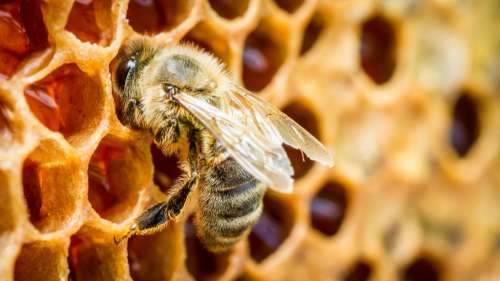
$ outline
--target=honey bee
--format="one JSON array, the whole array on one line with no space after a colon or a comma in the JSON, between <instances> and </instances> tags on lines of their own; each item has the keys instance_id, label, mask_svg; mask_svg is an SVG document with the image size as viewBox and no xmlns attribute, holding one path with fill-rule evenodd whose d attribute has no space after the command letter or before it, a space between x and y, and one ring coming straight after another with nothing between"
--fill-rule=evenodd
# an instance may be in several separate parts
<instances>
[{"instance_id":1,"label":"honey bee","mask_svg":"<svg viewBox=\"0 0 500 281\"><path fill-rule=\"evenodd\" d=\"M199 239L208 250L215 252L226 251L247 234L262 212L262 200L267 187L282 192L291 192L293 184L293 170L282 143L303 151L309 158L329 166L333 164L331 156L321 143L299 125L271 104L261 99L232 81L224 70L223 64L209 54L191 45L179 45L169 48L158 48L145 41L137 41L122 49L112 69L113 81L118 117L126 125L132 128L147 131L152 135L154 142L165 154L178 153L184 142L187 155L181 166L184 173L171 189L167 201L156 204L137 217L127 233L118 239L116 243L135 234L143 235L156 232L164 228L168 222L178 218L191 192L197 188L199 192L198 208L195 213L195 223Z\"/></svg>"}]
</instances>

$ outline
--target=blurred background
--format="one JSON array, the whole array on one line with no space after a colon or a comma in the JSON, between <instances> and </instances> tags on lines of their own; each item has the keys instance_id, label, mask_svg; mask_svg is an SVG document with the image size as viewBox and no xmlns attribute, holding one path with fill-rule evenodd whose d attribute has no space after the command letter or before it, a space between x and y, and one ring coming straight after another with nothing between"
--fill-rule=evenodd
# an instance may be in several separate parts
<instances>
[{"instance_id":1,"label":"blurred background","mask_svg":"<svg viewBox=\"0 0 500 281\"><path fill-rule=\"evenodd\" d=\"M500 0L133 0L127 1L93 0L62 1L52 0L1 0L0 5L0 151L0 256L0 280L127 280L144 281L167 280L335 280L354 281L373 280L432 281L443 280L500 281ZM180 220L155 235L132 238L117 246L111 238L124 232L135 217L153 203L165 199L171 185L180 174L177 157L165 157L146 134L130 130L119 122L115 113L109 66L122 46L133 37L145 37L166 47L182 42L192 42L220 59L234 80L274 104L322 141L334 156L336 165L330 169L303 158L300 152L286 148L295 170L295 187L291 196L268 191L264 200L264 213L247 238L230 252L216 255L202 248L191 219L197 207L193 199Z\"/></svg>"}]
</instances>

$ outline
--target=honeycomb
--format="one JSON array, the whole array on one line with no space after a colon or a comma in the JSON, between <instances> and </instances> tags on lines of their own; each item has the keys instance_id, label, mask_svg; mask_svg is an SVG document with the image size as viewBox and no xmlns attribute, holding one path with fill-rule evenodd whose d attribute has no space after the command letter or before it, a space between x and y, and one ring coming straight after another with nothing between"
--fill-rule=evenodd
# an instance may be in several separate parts
<instances>
[{"instance_id":1,"label":"honeycomb","mask_svg":"<svg viewBox=\"0 0 500 281\"><path fill-rule=\"evenodd\" d=\"M432 281L437 280L500 280L500 19L499 0L237 0L76 0L0 0L0 257L0 280L125 280L146 281L169 280L342 280L347 281L380 280ZM335 152L336 166L331 170L302 158L299 152L287 149L296 172L294 194L286 195L269 191L264 198L265 211L247 239L225 254L213 254L204 250L195 234L191 216L196 208L193 199L179 220L155 235L134 237L115 246L113 238L124 233L137 215L154 203L165 199L170 185L180 173L176 157L164 157L147 134L128 129L119 122L115 113L109 66L127 38L145 36L168 47L183 41L191 41L223 60L234 80L281 108Z\"/></svg>"}]
</instances>

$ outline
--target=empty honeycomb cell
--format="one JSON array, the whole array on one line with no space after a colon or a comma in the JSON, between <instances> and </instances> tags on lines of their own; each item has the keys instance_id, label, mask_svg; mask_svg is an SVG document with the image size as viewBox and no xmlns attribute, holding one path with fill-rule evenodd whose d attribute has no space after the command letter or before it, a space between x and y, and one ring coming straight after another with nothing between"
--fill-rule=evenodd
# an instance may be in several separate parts
<instances>
[{"instance_id":1,"label":"empty honeycomb cell","mask_svg":"<svg viewBox=\"0 0 500 281\"><path fill-rule=\"evenodd\" d=\"M245 87L252 91L259 91L265 88L271 81L285 60L287 51L285 39L287 38L286 31L282 30L277 30L265 22L261 22L254 31L250 33L246 39L243 52L243 82Z\"/></svg>"},{"instance_id":2,"label":"empty honeycomb cell","mask_svg":"<svg viewBox=\"0 0 500 281\"><path fill-rule=\"evenodd\" d=\"M323 16L317 11L311 18L305 29L304 34L302 40L301 50L300 51L300 55L304 55L313 47L320 37L325 27L325 20Z\"/></svg>"},{"instance_id":3,"label":"empty honeycomb cell","mask_svg":"<svg viewBox=\"0 0 500 281\"><path fill-rule=\"evenodd\" d=\"M70 272L67 280L74 281L99 280L107 280L111 281L116 280L124 280L127 274L125 265L126 257L124 252L118 251L118 247L112 240L108 243L92 241L89 237L77 234L76 234L71 237L71 242L68 251L68 256L67 261Z\"/></svg>"},{"instance_id":4,"label":"empty honeycomb cell","mask_svg":"<svg viewBox=\"0 0 500 281\"><path fill-rule=\"evenodd\" d=\"M380 15L375 15L364 22L361 29L360 56L360 60L361 66L365 73L377 84L384 84L390 80L394 72L396 66L397 50L397 39L395 27L388 19Z\"/></svg>"},{"instance_id":5,"label":"empty honeycomb cell","mask_svg":"<svg viewBox=\"0 0 500 281\"><path fill-rule=\"evenodd\" d=\"M365 261L361 260L361 261L356 262L352 267L346 274L343 279L345 281L366 281L370 278L372 271L370 264Z\"/></svg>"},{"instance_id":6,"label":"empty honeycomb cell","mask_svg":"<svg viewBox=\"0 0 500 281\"><path fill-rule=\"evenodd\" d=\"M75 212L75 208L80 196L81 179L78 170L78 161L74 158L66 157L64 152L55 146L46 142L42 142L28 157L24 162L22 177L25 197L29 212L29 218L32 224L42 232L48 232L60 229L65 227ZM59 154L60 159L56 159L49 156L52 152Z\"/></svg>"},{"instance_id":7,"label":"empty honeycomb cell","mask_svg":"<svg viewBox=\"0 0 500 281\"><path fill-rule=\"evenodd\" d=\"M405 281L436 281L441 280L440 275L440 270L439 266L436 261L432 259L425 256L418 257L401 272L401 279Z\"/></svg>"},{"instance_id":8,"label":"empty honeycomb cell","mask_svg":"<svg viewBox=\"0 0 500 281\"><path fill-rule=\"evenodd\" d=\"M290 13L292 13L294 12L303 4L304 0L274 0L275 3L282 9Z\"/></svg>"},{"instance_id":9,"label":"empty honeycomb cell","mask_svg":"<svg viewBox=\"0 0 500 281\"><path fill-rule=\"evenodd\" d=\"M41 80L34 83L25 88L24 93L30 108L33 113L38 119L42 123L50 130L60 132L72 144L77 146L83 142L86 136L93 133L103 115L104 100L98 85L92 78L82 71L74 64L68 64L60 67Z\"/></svg>"},{"instance_id":10,"label":"empty honeycomb cell","mask_svg":"<svg viewBox=\"0 0 500 281\"><path fill-rule=\"evenodd\" d=\"M315 114L313 111L306 107L304 103L300 102L293 102L281 110L304 128L310 133L317 138L320 139L319 134L319 128ZM314 163L313 161L309 159L299 150L294 149L290 147L286 146L285 149L291 162L294 169L294 178L297 179L301 178L307 174L309 170L313 167Z\"/></svg>"},{"instance_id":11,"label":"empty honeycomb cell","mask_svg":"<svg viewBox=\"0 0 500 281\"><path fill-rule=\"evenodd\" d=\"M478 109L478 105L468 92L463 92L458 98L454 105L452 113L452 117L449 132L449 142L457 154L461 157L465 157L476 142L480 133L480 125Z\"/></svg>"},{"instance_id":12,"label":"empty honeycomb cell","mask_svg":"<svg viewBox=\"0 0 500 281\"><path fill-rule=\"evenodd\" d=\"M179 159L175 155L165 156L162 152L154 143L151 147L151 152L153 160L154 168L154 183L159 187L162 192L166 193L175 182L182 174L182 171L179 167Z\"/></svg>"},{"instance_id":13,"label":"empty honeycomb cell","mask_svg":"<svg viewBox=\"0 0 500 281\"><path fill-rule=\"evenodd\" d=\"M186 259L186 267L195 280L202 281L215 280L225 272L229 264L229 253L212 253L206 250L199 239L196 234L195 226L192 218L185 223L184 230L187 256Z\"/></svg>"},{"instance_id":14,"label":"empty honeycomb cell","mask_svg":"<svg viewBox=\"0 0 500 281\"><path fill-rule=\"evenodd\" d=\"M15 275L14 279L17 281L28 281L65 280L68 274L66 259L66 250L64 244L59 241L41 241L39 242L34 242L23 246L17 258L15 265Z\"/></svg>"},{"instance_id":15,"label":"empty honeycomb cell","mask_svg":"<svg viewBox=\"0 0 500 281\"><path fill-rule=\"evenodd\" d=\"M66 30L71 32L83 42L87 42L98 43L102 45L107 45L112 38L111 5L111 0L76 0L73 5L66 24Z\"/></svg>"},{"instance_id":16,"label":"empty honeycomb cell","mask_svg":"<svg viewBox=\"0 0 500 281\"><path fill-rule=\"evenodd\" d=\"M221 16L228 19L232 19L243 16L248 7L249 0L242 0L238 1L228 0L209 0L211 7Z\"/></svg>"},{"instance_id":17,"label":"empty honeycomb cell","mask_svg":"<svg viewBox=\"0 0 500 281\"><path fill-rule=\"evenodd\" d=\"M337 233L341 226L345 216L348 203L348 200L345 188L341 183L331 181L325 184L320 190L312 199L310 205L310 214L312 227L325 235L330 236L334 235Z\"/></svg>"},{"instance_id":18,"label":"empty honeycomb cell","mask_svg":"<svg viewBox=\"0 0 500 281\"><path fill-rule=\"evenodd\" d=\"M137 32L145 34L153 34L172 29L188 17L189 14L193 5L194 0L130 0L127 13L127 17L132 28Z\"/></svg>"},{"instance_id":19,"label":"empty honeycomb cell","mask_svg":"<svg viewBox=\"0 0 500 281\"><path fill-rule=\"evenodd\" d=\"M0 41L0 79L9 78L15 71L23 59L27 57L30 53L44 49L48 47L47 31L43 19L40 6L40 0L19 0L15 1L0 2L0 37L9 39Z\"/></svg>"},{"instance_id":20,"label":"empty honeycomb cell","mask_svg":"<svg viewBox=\"0 0 500 281\"><path fill-rule=\"evenodd\" d=\"M176 267L179 263L181 250L180 243L181 238L176 225L172 224L160 232L149 236L134 236L128 240L128 258L130 274L134 281L157 281L170 280Z\"/></svg>"},{"instance_id":21,"label":"empty honeycomb cell","mask_svg":"<svg viewBox=\"0 0 500 281\"><path fill-rule=\"evenodd\" d=\"M103 139L93 154L89 164L88 171L89 185L88 198L94 210L102 217L109 220L117 222L127 218L128 214L134 206L138 198L138 191L148 184L148 174L144 173L144 169L150 169L149 160L146 153L135 146L112 136L108 136Z\"/></svg>"},{"instance_id":22,"label":"empty honeycomb cell","mask_svg":"<svg viewBox=\"0 0 500 281\"><path fill-rule=\"evenodd\" d=\"M290 205L287 204L267 193L264 198L264 207L262 215L252 229L248 238L249 242L251 257L259 263L275 252L284 242L291 232L294 222L294 215Z\"/></svg>"},{"instance_id":23,"label":"empty honeycomb cell","mask_svg":"<svg viewBox=\"0 0 500 281\"><path fill-rule=\"evenodd\" d=\"M214 55L227 65L231 62L230 53L229 45L224 34L219 30L217 28L206 22L202 22L193 27L189 32L181 41L194 44L213 55Z\"/></svg>"}]
</instances>

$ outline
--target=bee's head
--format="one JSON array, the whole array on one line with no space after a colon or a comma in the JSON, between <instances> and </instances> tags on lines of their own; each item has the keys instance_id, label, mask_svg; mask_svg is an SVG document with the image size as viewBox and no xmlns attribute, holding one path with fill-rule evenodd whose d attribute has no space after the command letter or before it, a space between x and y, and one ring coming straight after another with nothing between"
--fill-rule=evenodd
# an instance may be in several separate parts
<instances>
[{"instance_id":1,"label":"bee's head","mask_svg":"<svg viewBox=\"0 0 500 281\"><path fill-rule=\"evenodd\" d=\"M115 92L122 98L134 96L133 90L137 87L137 82L143 69L151 62L157 51L144 42L142 41L133 41L132 43L128 44L120 50L119 54L112 64L112 71L113 85Z\"/></svg>"}]
</instances>

